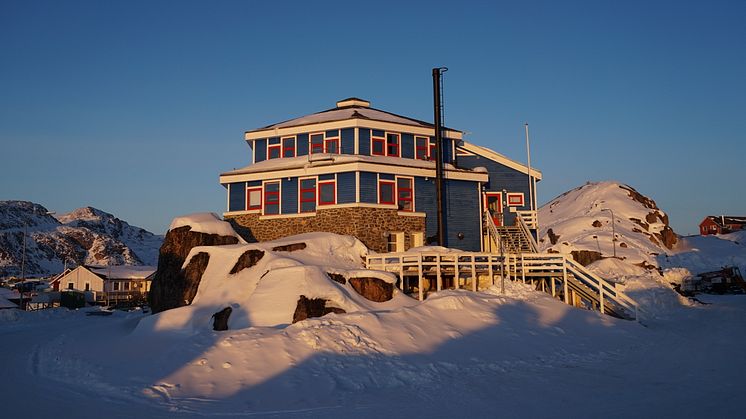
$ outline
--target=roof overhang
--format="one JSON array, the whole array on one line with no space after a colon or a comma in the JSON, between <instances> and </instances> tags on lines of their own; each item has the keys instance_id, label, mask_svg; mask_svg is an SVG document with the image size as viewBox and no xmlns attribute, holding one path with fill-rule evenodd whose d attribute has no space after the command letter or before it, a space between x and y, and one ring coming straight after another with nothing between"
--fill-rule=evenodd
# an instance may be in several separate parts
<instances>
[{"instance_id":1,"label":"roof overhang","mask_svg":"<svg viewBox=\"0 0 746 419\"><path fill-rule=\"evenodd\" d=\"M245 132L245 140L249 141L271 137L275 137L290 136L302 133L358 127L376 129L386 131L403 132L427 136L434 136L435 131L434 128L380 121L362 118L352 118L336 121L330 121L319 123L315 123L279 128L262 129ZM450 129L443 129L443 135L447 138L461 140L463 136L462 132Z\"/></svg>"},{"instance_id":2,"label":"roof overhang","mask_svg":"<svg viewBox=\"0 0 746 419\"><path fill-rule=\"evenodd\" d=\"M509 158L501 154L487 148L470 143L464 140L458 147L480 156L504 165L525 174L529 174L529 170L527 166ZM541 180L543 176L541 172L532 167L530 171L530 175L537 180Z\"/></svg>"}]
</instances>

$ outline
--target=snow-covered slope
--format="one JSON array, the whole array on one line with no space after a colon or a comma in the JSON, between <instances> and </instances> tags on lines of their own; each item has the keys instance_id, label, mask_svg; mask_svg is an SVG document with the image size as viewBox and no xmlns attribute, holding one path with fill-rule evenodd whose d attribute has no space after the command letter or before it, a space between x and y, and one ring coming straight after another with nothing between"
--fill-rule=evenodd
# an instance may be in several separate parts
<instances>
[{"instance_id":1,"label":"snow-covered slope","mask_svg":"<svg viewBox=\"0 0 746 419\"><path fill-rule=\"evenodd\" d=\"M66 259L68 264L111 265L157 265L158 251L163 238L138 227L132 226L110 214L91 207L85 207L55 218L41 205L25 201L0 201L0 276L20 274L23 248L24 229L27 231L26 250L26 276L47 275L62 271Z\"/></svg>"},{"instance_id":2,"label":"snow-covered slope","mask_svg":"<svg viewBox=\"0 0 746 419\"><path fill-rule=\"evenodd\" d=\"M616 234L616 255L630 263L658 266L658 256L664 254L675 246L677 238L668 224L668 217L652 200L640 194L630 186L614 182L589 183L566 192L539 209L540 228L539 243L542 250L566 253L579 250L597 252L604 257L611 257L614 253L614 245L612 232ZM612 229L612 218L615 223Z\"/></svg>"}]
</instances>

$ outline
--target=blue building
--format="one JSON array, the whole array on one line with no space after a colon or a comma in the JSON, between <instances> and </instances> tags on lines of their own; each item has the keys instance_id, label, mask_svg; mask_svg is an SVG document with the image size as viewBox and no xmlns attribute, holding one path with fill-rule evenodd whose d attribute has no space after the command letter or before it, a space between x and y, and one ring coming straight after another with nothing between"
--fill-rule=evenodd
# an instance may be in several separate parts
<instances>
[{"instance_id":1,"label":"blue building","mask_svg":"<svg viewBox=\"0 0 746 419\"><path fill-rule=\"evenodd\" d=\"M353 235L377 252L403 251L412 247L434 244L437 233L435 135L434 124L372 108L366 100L350 98L338 102L335 108L245 132L245 139L253 151L251 164L243 168L220 174L220 182L227 190L227 210L224 215L247 240L265 241L300 233L322 231ZM531 228L536 229L535 198L529 188L542 178L540 173L489 149L464 141L463 132L445 127L442 131L444 168L443 182L445 238L446 246L469 251L488 251L484 222L487 213L498 226L514 223L516 213L521 215Z\"/></svg>"}]
</instances>

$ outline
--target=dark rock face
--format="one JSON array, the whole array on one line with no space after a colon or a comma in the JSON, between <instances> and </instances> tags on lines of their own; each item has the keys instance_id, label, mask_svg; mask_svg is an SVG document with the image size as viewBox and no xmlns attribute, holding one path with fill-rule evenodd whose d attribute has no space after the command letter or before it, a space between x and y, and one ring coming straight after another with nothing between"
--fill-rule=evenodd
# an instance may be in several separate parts
<instances>
[{"instance_id":1,"label":"dark rock face","mask_svg":"<svg viewBox=\"0 0 746 419\"><path fill-rule=\"evenodd\" d=\"M678 242L678 238L674 231L670 227L666 226L660 233L658 233L660 239L667 248L672 249L677 242Z\"/></svg>"},{"instance_id":2,"label":"dark rock face","mask_svg":"<svg viewBox=\"0 0 746 419\"><path fill-rule=\"evenodd\" d=\"M234 266L230 272L230 274L234 274L240 272L241 270L255 266L258 262L263 257L265 252L260 250L255 249L251 249L243 253L239 258Z\"/></svg>"},{"instance_id":3,"label":"dark rock face","mask_svg":"<svg viewBox=\"0 0 746 419\"><path fill-rule=\"evenodd\" d=\"M659 220L665 225L664 229L659 233L647 233L651 241L656 244L662 243L667 249L672 249L679 239L676 234L669 225L669 219L666 214L662 214L655 201L639 193L633 188L626 185L620 185L621 188L627 191L629 196L634 200L641 203L645 207L652 210L645 216L645 221L634 219L630 219L634 222L643 227L646 232L649 231L648 225L656 222Z\"/></svg>"},{"instance_id":4,"label":"dark rock face","mask_svg":"<svg viewBox=\"0 0 746 419\"><path fill-rule=\"evenodd\" d=\"M301 295L297 303L296 309L293 316L293 323L314 317L321 317L330 313L346 313L343 309L335 307L325 307L329 300L321 299L310 299L303 295Z\"/></svg>"},{"instance_id":5,"label":"dark rock face","mask_svg":"<svg viewBox=\"0 0 746 419\"><path fill-rule=\"evenodd\" d=\"M551 245L555 245L558 241L560 237L560 235L556 235L551 228L547 231L547 234L550 240Z\"/></svg>"},{"instance_id":6,"label":"dark rock face","mask_svg":"<svg viewBox=\"0 0 746 419\"><path fill-rule=\"evenodd\" d=\"M360 278L350 278L349 282L358 293L370 301L379 302L383 302L391 300L393 296L393 285L377 278L369 278L364 277Z\"/></svg>"},{"instance_id":7,"label":"dark rock face","mask_svg":"<svg viewBox=\"0 0 746 419\"><path fill-rule=\"evenodd\" d=\"M212 315L213 323L213 330L218 331L223 331L228 330L228 321L230 316L232 312L232 307L227 307L222 310Z\"/></svg>"},{"instance_id":8,"label":"dark rock face","mask_svg":"<svg viewBox=\"0 0 746 419\"><path fill-rule=\"evenodd\" d=\"M291 252L305 249L306 248L306 244L301 242L302 243L296 243L287 245L277 246L272 249L274 251L278 251Z\"/></svg>"},{"instance_id":9,"label":"dark rock face","mask_svg":"<svg viewBox=\"0 0 746 419\"><path fill-rule=\"evenodd\" d=\"M587 266L592 263L603 258L600 252L595 251L581 250L576 250L571 252L574 260L584 266Z\"/></svg>"},{"instance_id":10,"label":"dark rock face","mask_svg":"<svg viewBox=\"0 0 746 419\"><path fill-rule=\"evenodd\" d=\"M231 236L222 236L215 234L208 234L191 231L191 226L184 226L169 231L160 250L157 270L149 294L149 303L154 313L190 304L198 288L200 280L210 256L204 253L207 257L196 255L185 270L180 269L191 249L197 246L212 246L238 244L238 238ZM194 268L189 268L194 262Z\"/></svg>"},{"instance_id":11,"label":"dark rock face","mask_svg":"<svg viewBox=\"0 0 746 419\"><path fill-rule=\"evenodd\" d=\"M602 224L599 220L595 220L592 224L593 227L599 228L603 225Z\"/></svg>"},{"instance_id":12,"label":"dark rock face","mask_svg":"<svg viewBox=\"0 0 746 419\"><path fill-rule=\"evenodd\" d=\"M344 275L326 272L329 277L329 278L338 283L345 285L347 281Z\"/></svg>"}]
</instances>

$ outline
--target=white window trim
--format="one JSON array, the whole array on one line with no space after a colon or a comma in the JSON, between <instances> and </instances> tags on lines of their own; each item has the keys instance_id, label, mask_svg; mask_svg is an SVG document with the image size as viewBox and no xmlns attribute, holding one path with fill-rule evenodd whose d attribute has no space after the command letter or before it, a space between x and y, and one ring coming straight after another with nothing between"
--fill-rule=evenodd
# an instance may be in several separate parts
<instances>
[{"instance_id":1,"label":"white window trim","mask_svg":"<svg viewBox=\"0 0 746 419\"><path fill-rule=\"evenodd\" d=\"M318 208L318 195L319 195L318 191L319 181L317 176L313 176L309 177L298 177L298 197L297 206L299 214L304 214L315 213ZM314 186L314 211L303 212L301 206L301 182L304 180L308 180L310 179L315 181Z\"/></svg>"},{"instance_id":2,"label":"white window trim","mask_svg":"<svg viewBox=\"0 0 746 419\"><path fill-rule=\"evenodd\" d=\"M281 155L280 158L286 158L284 154L285 148L284 141L287 139L292 139L293 141L293 156L290 156L293 157L297 157L297 137L298 136L295 135L291 136L285 136L280 138L281 151Z\"/></svg>"},{"instance_id":3,"label":"white window trim","mask_svg":"<svg viewBox=\"0 0 746 419\"><path fill-rule=\"evenodd\" d=\"M329 179L323 180L317 179L317 211L321 207L322 209L329 206L333 205L337 205L338 201L338 191L337 174L335 173L333 179ZM320 204L321 193L320 188L320 183L334 183L334 204Z\"/></svg>"},{"instance_id":4,"label":"white window trim","mask_svg":"<svg viewBox=\"0 0 746 419\"><path fill-rule=\"evenodd\" d=\"M268 180L262 181L262 202L261 215L282 215L282 181L279 179L275 179L273 180ZM266 183L279 183L278 206L278 214L265 214L266 204L265 206L266 198Z\"/></svg>"},{"instance_id":5,"label":"white window trim","mask_svg":"<svg viewBox=\"0 0 746 419\"><path fill-rule=\"evenodd\" d=\"M400 210L400 212L416 212L415 197L415 178L408 176L395 176L395 203L399 208L399 190L398 181L400 178L405 179L411 179L411 190L412 198L411 196L412 210L410 211L406 211Z\"/></svg>"}]
</instances>

